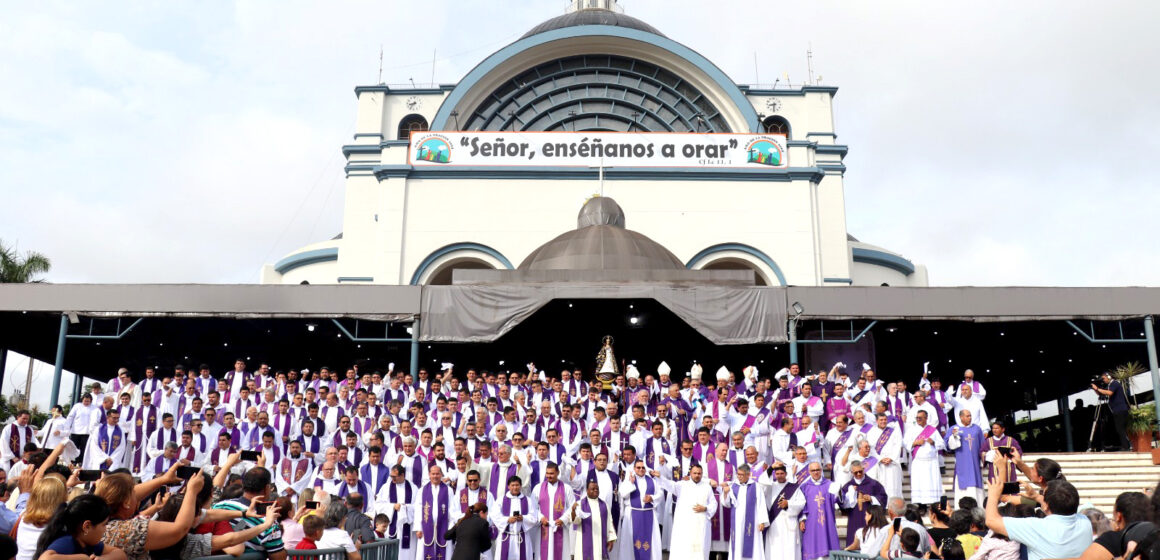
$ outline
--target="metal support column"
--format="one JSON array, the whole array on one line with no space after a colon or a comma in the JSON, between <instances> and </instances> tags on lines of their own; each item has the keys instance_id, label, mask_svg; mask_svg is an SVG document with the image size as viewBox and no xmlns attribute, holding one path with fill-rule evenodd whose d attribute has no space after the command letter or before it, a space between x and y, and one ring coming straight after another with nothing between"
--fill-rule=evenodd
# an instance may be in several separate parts
<instances>
[{"instance_id":1,"label":"metal support column","mask_svg":"<svg viewBox=\"0 0 1160 560\"><path fill-rule=\"evenodd\" d=\"M6 372L7 360L7 354L8 352L6 348L0 348L0 391L3 387L4 377Z\"/></svg>"},{"instance_id":2,"label":"metal support column","mask_svg":"<svg viewBox=\"0 0 1160 560\"><path fill-rule=\"evenodd\" d=\"M789 355L790 364L798 362L798 346L796 329L797 329L797 318L790 318L788 322L788 333Z\"/></svg>"},{"instance_id":3,"label":"metal support column","mask_svg":"<svg viewBox=\"0 0 1160 560\"><path fill-rule=\"evenodd\" d=\"M419 365L419 342L420 320L417 316L412 323L412 330L410 358L409 370L413 376L417 376Z\"/></svg>"},{"instance_id":4,"label":"metal support column","mask_svg":"<svg viewBox=\"0 0 1160 560\"><path fill-rule=\"evenodd\" d=\"M1068 396L1057 398L1057 407L1062 417L1065 436L1066 448L1067 453L1074 452L1074 441L1071 421L1070 416L1070 409L1068 405Z\"/></svg>"},{"instance_id":5,"label":"metal support column","mask_svg":"<svg viewBox=\"0 0 1160 560\"><path fill-rule=\"evenodd\" d=\"M72 405L80 402L82 395L82 384L83 376L78 374L74 374Z\"/></svg>"},{"instance_id":6,"label":"metal support column","mask_svg":"<svg viewBox=\"0 0 1160 560\"><path fill-rule=\"evenodd\" d=\"M55 406L58 402L63 367L63 363L69 323L69 318L66 312L61 314L57 348L55 361L54 374L49 407Z\"/></svg>"},{"instance_id":7,"label":"metal support column","mask_svg":"<svg viewBox=\"0 0 1160 560\"><path fill-rule=\"evenodd\" d=\"M1144 323L1148 357L1151 376L1155 408L1158 423L1160 421L1160 369L1158 369L1157 347L1156 342L1153 316L1145 316Z\"/></svg>"}]
</instances>

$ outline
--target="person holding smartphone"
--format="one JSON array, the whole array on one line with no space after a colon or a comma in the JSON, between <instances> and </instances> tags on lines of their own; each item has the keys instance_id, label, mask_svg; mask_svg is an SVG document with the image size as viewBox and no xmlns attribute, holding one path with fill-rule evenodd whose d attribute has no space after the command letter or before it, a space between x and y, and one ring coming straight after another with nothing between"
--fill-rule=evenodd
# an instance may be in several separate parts
<instances>
[{"instance_id":1,"label":"person holding smartphone","mask_svg":"<svg viewBox=\"0 0 1160 560\"><path fill-rule=\"evenodd\" d=\"M1000 473L995 460L996 455L1001 455L1009 461L1013 459L1016 453L1022 456L1022 449L1017 440L1010 436L1005 434L1005 424L1000 420L996 420L991 423L991 433L984 441L979 451L984 455L984 461L987 466L987 482L998 480L1005 482L1015 482L1017 478L1017 470L1007 465L1004 473Z\"/></svg>"}]
</instances>

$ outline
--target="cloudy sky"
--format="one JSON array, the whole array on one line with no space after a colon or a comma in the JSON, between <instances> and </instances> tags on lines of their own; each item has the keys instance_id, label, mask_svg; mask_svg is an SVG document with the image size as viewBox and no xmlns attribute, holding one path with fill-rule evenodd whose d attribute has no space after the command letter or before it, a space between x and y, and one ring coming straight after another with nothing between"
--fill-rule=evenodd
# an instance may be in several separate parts
<instances>
[{"instance_id":1,"label":"cloudy sky","mask_svg":"<svg viewBox=\"0 0 1160 560\"><path fill-rule=\"evenodd\" d=\"M355 115L354 85L377 82L380 44L385 52L383 79L386 83L431 82L433 53L435 82L453 83L485 56L564 8L565 0L436 1L409 2L380 0L364 2L6 2L0 32L0 240L45 253L55 261L50 279L59 282L256 282L260 265L341 230L343 144L350 141ZM824 83L841 87L835 104L839 141L850 146L845 188L850 233L927 265L935 285L1157 285L1160 273L1154 222L1160 199L1151 168L1160 118L1157 26L1160 3L1104 2L1097 11L1080 2L978 2L957 10L940 3L829 2L769 3L680 0L625 0L625 10L707 56L739 83L755 80L754 51L763 83L787 72L794 83L805 78L808 46Z\"/></svg>"}]
</instances>

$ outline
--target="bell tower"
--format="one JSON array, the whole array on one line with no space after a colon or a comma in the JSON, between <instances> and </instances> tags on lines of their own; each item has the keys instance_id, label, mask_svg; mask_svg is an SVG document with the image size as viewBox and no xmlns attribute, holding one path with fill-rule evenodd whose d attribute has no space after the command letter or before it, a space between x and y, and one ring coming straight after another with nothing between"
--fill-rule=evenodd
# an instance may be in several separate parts
<instances>
[{"instance_id":1,"label":"bell tower","mask_svg":"<svg viewBox=\"0 0 1160 560\"><path fill-rule=\"evenodd\" d=\"M567 12L574 12L584 10L601 10L612 11L618 13L623 13L623 9L619 4L617 0L572 0Z\"/></svg>"}]
</instances>

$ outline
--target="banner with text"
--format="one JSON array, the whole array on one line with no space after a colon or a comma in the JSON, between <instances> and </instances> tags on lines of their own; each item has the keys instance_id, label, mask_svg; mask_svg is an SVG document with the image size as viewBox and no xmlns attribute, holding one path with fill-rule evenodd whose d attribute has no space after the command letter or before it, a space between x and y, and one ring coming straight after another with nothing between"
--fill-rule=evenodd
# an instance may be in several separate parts
<instances>
[{"instance_id":1,"label":"banner with text","mask_svg":"<svg viewBox=\"0 0 1160 560\"><path fill-rule=\"evenodd\" d=\"M411 134L408 161L415 166L546 166L607 167L678 167L784 169L789 166L785 135L769 134L693 133L539 132L424 132Z\"/></svg>"}]
</instances>

